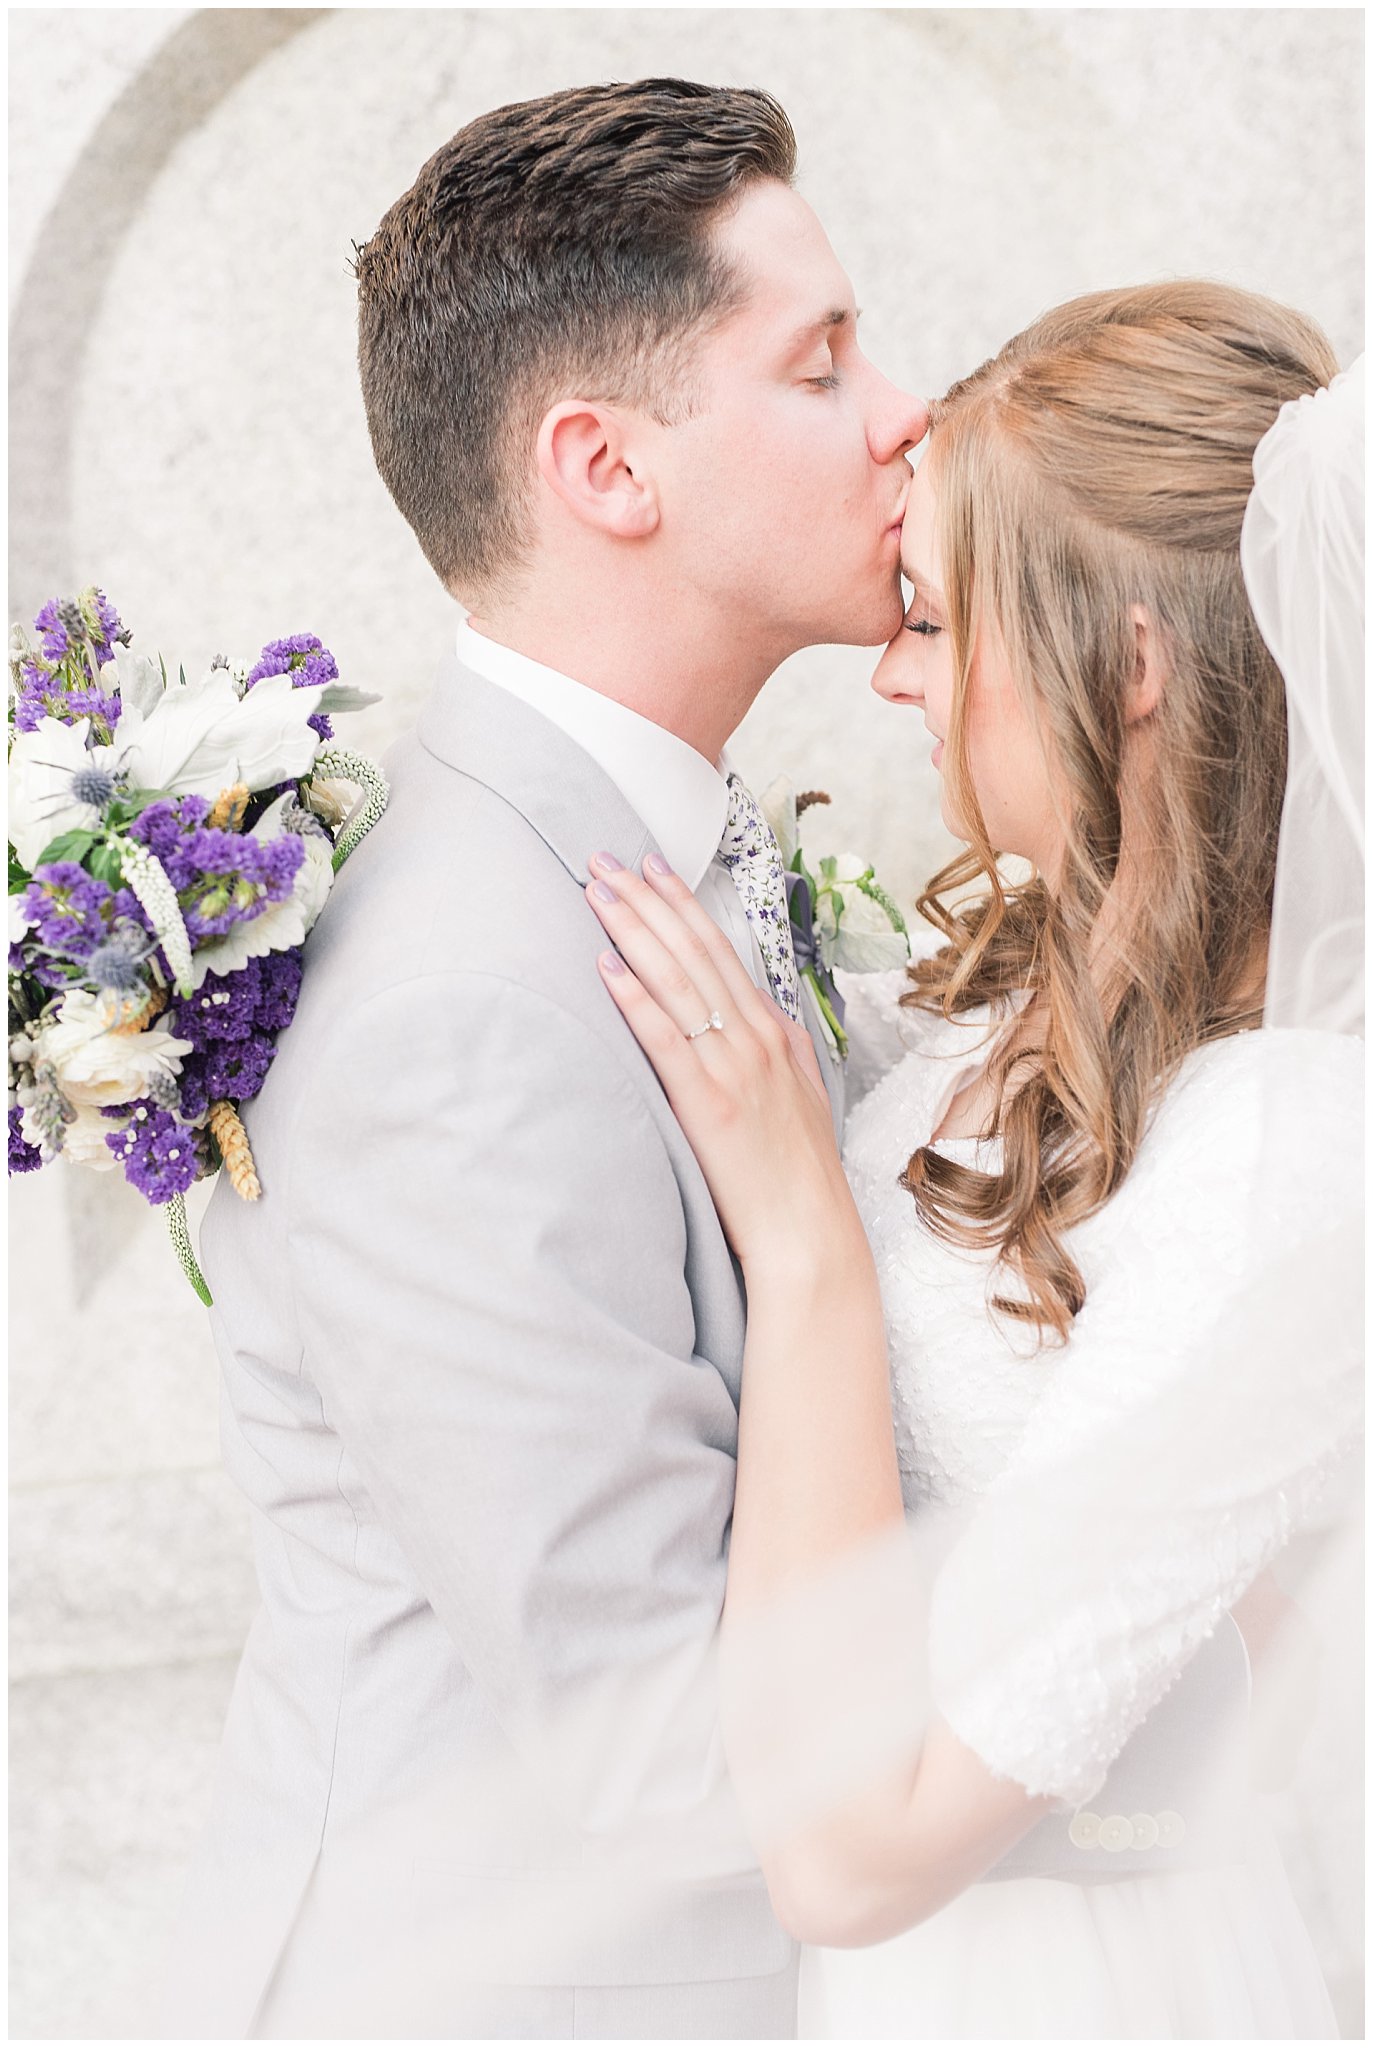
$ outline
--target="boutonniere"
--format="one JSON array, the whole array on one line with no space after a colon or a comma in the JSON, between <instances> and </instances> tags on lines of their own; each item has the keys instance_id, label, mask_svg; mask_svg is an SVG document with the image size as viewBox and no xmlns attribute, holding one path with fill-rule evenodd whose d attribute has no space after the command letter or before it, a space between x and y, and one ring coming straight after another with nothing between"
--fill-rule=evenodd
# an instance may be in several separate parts
<instances>
[{"instance_id":1,"label":"boutonniere","mask_svg":"<svg viewBox=\"0 0 1373 2048\"><path fill-rule=\"evenodd\" d=\"M810 807L832 801L823 790L797 794L789 779L779 777L760 798L760 805L778 841L783 861L794 955L800 980L809 986L840 1058L847 1056L848 1041L843 1028L844 1003L833 978L835 968L858 974L886 971L906 965L910 955L907 927L897 904L876 880L873 866L850 852L809 861L800 842L799 820Z\"/></svg>"}]
</instances>

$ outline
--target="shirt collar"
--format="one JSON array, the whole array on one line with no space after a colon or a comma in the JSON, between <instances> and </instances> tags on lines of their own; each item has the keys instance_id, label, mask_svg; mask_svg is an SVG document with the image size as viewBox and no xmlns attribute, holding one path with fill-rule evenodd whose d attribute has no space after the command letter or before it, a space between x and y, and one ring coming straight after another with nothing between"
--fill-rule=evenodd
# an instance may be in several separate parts
<instances>
[{"instance_id":1,"label":"shirt collar","mask_svg":"<svg viewBox=\"0 0 1373 2048\"><path fill-rule=\"evenodd\" d=\"M620 790L666 858L694 892L717 852L727 819L729 760L724 753L715 767L686 742L630 708L476 631L464 614L456 628L456 652L462 664L512 693L555 724L594 759Z\"/></svg>"}]
</instances>

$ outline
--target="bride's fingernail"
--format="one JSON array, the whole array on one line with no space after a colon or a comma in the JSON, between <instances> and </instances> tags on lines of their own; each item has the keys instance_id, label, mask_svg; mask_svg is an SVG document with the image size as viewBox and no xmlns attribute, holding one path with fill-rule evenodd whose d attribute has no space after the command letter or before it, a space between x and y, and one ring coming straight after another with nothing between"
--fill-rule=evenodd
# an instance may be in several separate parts
<instances>
[{"instance_id":1,"label":"bride's fingernail","mask_svg":"<svg viewBox=\"0 0 1373 2048\"><path fill-rule=\"evenodd\" d=\"M598 900L607 904L615 904L618 900L615 891L604 882L596 881L591 886L591 895Z\"/></svg>"},{"instance_id":2,"label":"bride's fingernail","mask_svg":"<svg viewBox=\"0 0 1373 2048\"><path fill-rule=\"evenodd\" d=\"M603 972L612 975L619 975L624 973L624 963L617 954L611 952L599 956L599 964Z\"/></svg>"},{"instance_id":3,"label":"bride's fingernail","mask_svg":"<svg viewBox=\"0 0 1373 2048\"><path fill-rule=\"evenodd\" d=\"M648 855L645 860L644 865L647 870L659 876L666 876L672 873L670 866L661 854L655 852Z\"/></svg>"},{"instance_id":4,"label":"bride's fingernail","mask_svg":"<svg viewBox=\"0 0 1373 2048\"><path fill-rule=\"evenodd\" d=\"M591 857L596 865L610 872L621 870L624 865L612 854L605 851L600 851Z\"/></svg>"}]
</instances>

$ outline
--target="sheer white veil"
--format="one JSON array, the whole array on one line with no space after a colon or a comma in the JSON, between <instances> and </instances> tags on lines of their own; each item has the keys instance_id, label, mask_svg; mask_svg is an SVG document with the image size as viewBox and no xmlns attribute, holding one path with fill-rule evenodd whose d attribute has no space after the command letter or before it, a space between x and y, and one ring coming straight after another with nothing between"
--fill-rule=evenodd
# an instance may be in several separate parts
<instances>
[{"instance_id":1,"label":"sheer white veil","mask_svg":"<svg viewBox=\"0 0 1373 2048\"><path fill-rule=\"evenodd\" d=\"M1287 404L1255 453L1255 481L1242 532L1241 561L1252 610L1288 688L1289 758L1269 954L1266 1023L1270 1028L1308 1027L1362 1033L1364 1006L1364 483L1365 359L1361 357L1325 389Z\"/></svg>"}]
</instances>

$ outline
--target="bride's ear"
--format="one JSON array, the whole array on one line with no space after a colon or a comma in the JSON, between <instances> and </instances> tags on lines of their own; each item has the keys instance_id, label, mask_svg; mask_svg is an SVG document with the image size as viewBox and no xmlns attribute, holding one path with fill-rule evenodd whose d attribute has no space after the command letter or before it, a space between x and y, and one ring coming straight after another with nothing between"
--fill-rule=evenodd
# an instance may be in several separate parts
<instances>
[{"instance_id":1,"label":"bride's ear","mask_svg":"<svg viewBox=\"0 0 1373 2048\"><path fill-rule=\"evenodd\" d=\"M1157 622L1141 604L1130 607L1135 636L1135 666L1126 690L1124 711L1126 726L1140 723L1154 712L1160 701L1165 679L1164 647Z\"/></svg>"},{"instance_id":2,"label":"bride's ear","mask_svg":"<svg viewBox=\"0 0 1373 2048\"><path fill-rule=\"evenodd\" d=\"M537 464L543 483L578 520L615 538L640 539L657 529L660 516L657 489L635 441L635 419L615 406L570 398L552 406L541 421L536 447Z\"/></svg>"}]
</instances>

